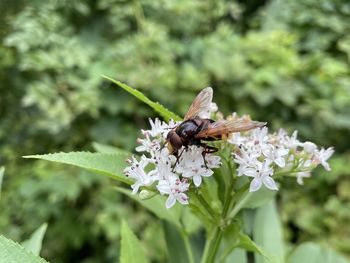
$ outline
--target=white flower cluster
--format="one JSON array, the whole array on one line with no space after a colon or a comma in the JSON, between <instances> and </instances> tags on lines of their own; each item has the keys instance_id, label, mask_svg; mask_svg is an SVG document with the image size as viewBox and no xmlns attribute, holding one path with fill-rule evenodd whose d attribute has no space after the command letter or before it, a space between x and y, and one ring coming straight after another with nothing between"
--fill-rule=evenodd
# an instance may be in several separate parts
<instances>
[{"instance_id":1,"label":"white flower cluster","mask_svg":"<svg viewBox=\"0 0 350 263\"><path fill-rule=\"evenodd\" d=\"M198 188L202 182L202 177L207 177L213 174L212 168L216 168L220 166L220 157L215 155L207 154L205 156L207 167L205 165L204 160L202 155L203 147L191 146L184 150L178 162L176 157L168 152L166 145L166 137L168 132L178 124L171 121L169 124L162 122L158 119L154 121L150 120L151 130L142 131L144 138L137 140L140 145L135 150L144 153L138 161L134 156L128 160L129 166L124 170L124 174L130 178L135 180L135 183L131 186L133 190L133 194L137 193L140 187L148 187L155 186L158 191L163 195L169 195L165 205L168 208L172 207L177 201L182 204L188 204L188 196L186 193L189 189L192 183Z\"/></svg>"},{"instance_id":2,"label":"white flower cluster","mask_svg":"<svg viewBox=\"0 0 350 263\"><path fill-rule=\"evenodd\" d=\"M278 133L269 134L267 128L263 127L243 134L239 133L232 134L228 142L237 146L238 149L233 153L234 162L238 164L238 176L247 176L255 178L250 182L250 193L259 190L263 184L269 189L274 190L278 190L277 186L273 178L282 174L295 175L299 184L303 184L303 177L311 177L311 170L320 164L329 171L330 167L327 161L334 152L333 148L323 149L319 150L315 144L311 142L300 142L297 138L297 133L296 131L290 136L281 128Z\"/></svg>"}]
</instances>

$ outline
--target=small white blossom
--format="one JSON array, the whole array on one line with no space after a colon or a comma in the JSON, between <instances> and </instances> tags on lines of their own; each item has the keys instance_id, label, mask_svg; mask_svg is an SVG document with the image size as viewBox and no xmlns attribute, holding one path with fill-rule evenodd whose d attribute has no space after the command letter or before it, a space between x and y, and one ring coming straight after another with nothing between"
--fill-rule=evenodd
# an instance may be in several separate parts
<instances>
[{"instance_id":1,"label":"small white blossom","mask_svg":"<svg viewBox=\"0 0 350 263\"><path fill-rule=\"evenodd\" d=\"M144 132L145 139L138 138L137 141L140 145L135 148L136 151L139 152L148 152L152 153L158 149L160 149L160 141L158 140L151 140L148 132Z\"/></svg>"},{"instance_id":2,"label":"small white blossom","mask_svg":"<svg viewBox=\"0 0 350 263\"><path fill-rule=\"evenodd\" d=\"M210 169L206 168L202 154L203 149L201 147L193 146L188 148L190 149L184 151L180 159L179 165L175 167L177 172L182 174L183 177L188 178L192 178L193 181L196 187L199 187L202 181L202 177L208 177L212 175L213 171Z\"/></svg>"},{"instance_id":3,"label":"small white blossom","mask_svg":"<svg viewBox=\"0 0 350 263\"><path fill-rule=\"evenodd\" d=\"M331 169L327 161L331 156L334 152L334 151L333 147L331 147L325 150L323 147L320 151L319 151L315 153L314 160L317 164L321 164L325 169L325 170L330 171Z\"/></svg>"},{"instance_id":4,"label":"small white blossom","mask_svg":"<svg viewBox=\"0 0 350 263\"><path fill-rule=\"evenodd\" d=\"M132 159L127 161L132 164L131 166L124 169L124 174L128 176L130 178L135 180L135 183L130 187L134 190L131 193L136 194L141 186L148 186L152 185L155 179L154 175L154 171L150 171L149 173L146 173L144 169L149 164L149 160L144 156L142 156L140 161L136 161L138 160L133 156L132 155Z\"/></svg>"},{"instance_id":5,"label":"small white blossom","mask_svg":"<svg viewBox=\"0 0 350 263\"><path fill-rule=\"evenodd\" d=\"M162 133L166 124L161 122L157 117L154 122L150 118L149 121L151 126L151 130L149 130L149 132L152 137L156 137Z\"/></svg>"},{"instance_id":6,"label":"small white blossom","mask_svg":"<svg viewBox=\"0 0 350 263\"><path fill-rule=\"evenodd\" d=\"M297 131L294 131L292 134L292 136L288 136L286 132L282 129L279 130L281 143L284 144L285 147L291 149L295 149L300 146L302 146L302 144L297 138Z\"/></svg>"},{"instance_id":7,"label":"small white blossom","mask_svg":"<svg viewBox=\"0 0 350 263\"><path fill-rule=\"evenodd\" d=\"M189 184L188 184L186 179L184 179L180 180L176 175L172 174L165 180L160 180L157 186L157 188L161 194L165 194L169 195L169 196L166 202L166 206L168 209L175 205L176 201L184 205L188 205L188 197L184 192L188 191L189 187Z\"/></svg>"},{"instance_id":8,"label":"small white blossom","mask_svg":"<svg viewBox=\"0 0 350 263\"><path fill-rule=\"evenodd\" d=\"M221 165L221 159L220 157L215 155L210 155L208 153L205 157L208 168L212 169L213 168L219 168Z\"/></svg>"},{"instance_id":9,"label":"small white blossom","mask_svg":"<svg viewBox=\"0 0 350 263\"><path fill-rule=\"evenodd\" d=\"M273 170L270 166L270 162L268 161L261 162L257 161L255 165L255 167L251 167L247 168L243 171L243 174L254 178L251 182L249 191L252 192L259 190L263 183L268 189L273 190L278 190L277 186L275 182L271 177L272 176L274 171Z\"/></svg>"},{"instance_id":10,"label":"small white blossom","mask_svg":"<svg viewBox=\"0 0 350 263\"><path fill-rule=\"evenodd\" d=\"M286 164L285 160L285 156L289 153L289 150L288 149L280 148L277 146L269 145L269 147L265 147L262 151L267 160L269 160L272 162L276 163L279 167L283 168Z\"/></svg>"}]
</instances>

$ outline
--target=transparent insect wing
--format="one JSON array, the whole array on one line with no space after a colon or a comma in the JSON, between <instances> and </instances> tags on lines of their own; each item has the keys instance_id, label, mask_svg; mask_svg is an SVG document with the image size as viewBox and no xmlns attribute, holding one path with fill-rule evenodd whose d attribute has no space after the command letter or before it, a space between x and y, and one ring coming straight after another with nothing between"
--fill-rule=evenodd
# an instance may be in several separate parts
<instances>
[{"instance_id":1,"label":"transparent insect wing","mask_svg":"<svg viewBox=\"0 0 350 263\"><path fill-rule=\"evenodd\" d=\"M203 89L197 96L192 103L187 113L184 118L184 120L186 120L199 116L201 113L209 111L213 96L213 89L210 87L206 87L208 88Z\"/></svg>"}]
</instances>

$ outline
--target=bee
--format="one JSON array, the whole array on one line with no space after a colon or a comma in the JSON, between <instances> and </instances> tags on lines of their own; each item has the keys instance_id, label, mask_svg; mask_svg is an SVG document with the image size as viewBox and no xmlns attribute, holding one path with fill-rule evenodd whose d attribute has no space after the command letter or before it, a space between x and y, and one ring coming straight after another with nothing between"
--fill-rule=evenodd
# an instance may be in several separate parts
<instances>
[{"instance_id":1,"label":"bee","mask_svg":"<svg viewBox=\"0 0 350 263\"><path fill-rule=\"evenodd\" d=\"M247 131L256 128L266 126L265 122L252 121L249 119L243 119L221 120L215 121L208 118L200 118L208 113L212 102L213 92L212 88L209 87L202 90L193 101L189 109L182 122L171 130L167 135L166 141L169 152L177 157L176 165L178 163L183 151L193 144L204 148L202 154L205 166L207 167L205 155L209 153L214 153L218 151L218 148L208 145L207 142L221 140L226 135L236 132ZM183 147L184 148L179 155L179 150Z\"/></svg>"}]
</instances>

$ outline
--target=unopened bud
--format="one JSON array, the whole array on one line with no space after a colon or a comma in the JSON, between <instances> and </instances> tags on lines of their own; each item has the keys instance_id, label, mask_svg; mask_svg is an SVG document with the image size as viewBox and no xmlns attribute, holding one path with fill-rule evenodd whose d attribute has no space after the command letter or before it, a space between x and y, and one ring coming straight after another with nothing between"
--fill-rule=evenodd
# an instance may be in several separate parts
<instances>
[{"instance_id":1,"label":"unopened bud","mask_svg":"<svg viewBox=\"0 0 350 263\"><path fill-rule=\"evenodd\" d=\"M304 148L304 150L308 153L312 154L317 150L317 146L313 143L308 141L303 144Z\"/></svg>"},{"instance_id":2,"label":"unopened bud","mask_svg":"<svg viewBox=\"0 0 350 263\"><path fill-rule=\"evenodd\" d=\"M156 195L156 193L148 190L141 190L139 194L140 199L142 200L146 200L151 198Z\"/></svg>"}]
</instances>

